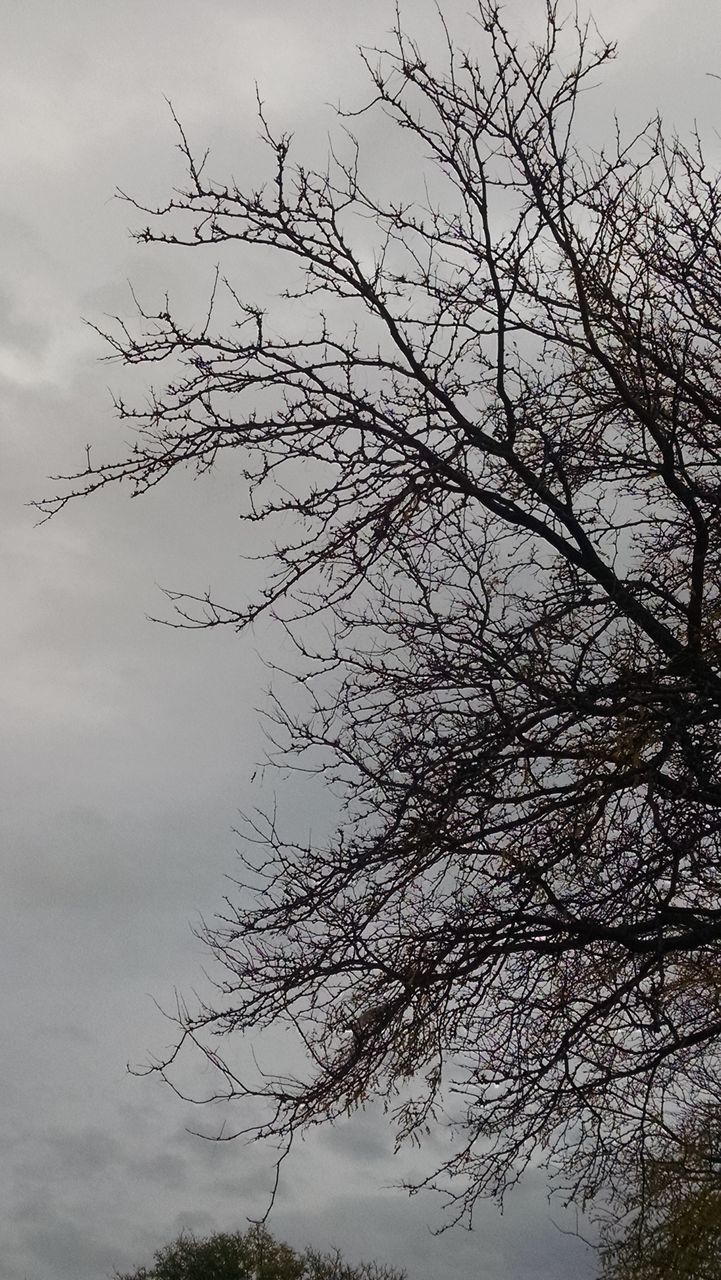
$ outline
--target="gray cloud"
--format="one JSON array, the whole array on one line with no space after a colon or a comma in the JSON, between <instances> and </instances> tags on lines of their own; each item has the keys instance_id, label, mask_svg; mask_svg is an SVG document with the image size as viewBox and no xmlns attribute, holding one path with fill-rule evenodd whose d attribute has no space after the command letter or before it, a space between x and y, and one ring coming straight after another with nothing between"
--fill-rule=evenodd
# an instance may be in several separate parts
<instances>
[{"instance_id":1,"label":"gray cloud","mask_svg":"<svg viewBox=\"0 0 721 1280\"><path fill-rule=\"evenodd\" d=\"M89 1221L83 1223L44 1211L42 1225L33 1226L25 1238L28 1253L40 1276L44 1273L58 1280L74 1280L79 1275L102 1275L110 1273L118 1261L117 1250L108 1247L98 1236L98 1228Z\"/></svg>"}]
</instances>

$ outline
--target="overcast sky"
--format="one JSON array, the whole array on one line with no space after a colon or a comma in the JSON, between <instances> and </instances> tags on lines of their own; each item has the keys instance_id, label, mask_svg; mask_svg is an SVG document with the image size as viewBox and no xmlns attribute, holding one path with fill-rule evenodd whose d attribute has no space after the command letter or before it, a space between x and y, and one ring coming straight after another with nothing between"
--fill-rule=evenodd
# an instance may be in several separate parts
<instances>
[{"instance_id":1,"label":"overcast sky","mask_svg":"<svg viewBox=\"0 0 721 1280\"><path fill-rule=\"evenodd\" d=\"M6 1280L92 1280L144 1260L181 1229L237 1229L264 1208L273 1165L268 1151L207 1143L187 1133L188 1126L209 1123L157 1084L128 1076L125 1066L164 1046L170 1034L156 1007L197 982L204 956L189 926L218 906L234 861L236 813L252 801L250 777L263 748L256 713L264 678L258 653L273 637L173 632L145 620L162 610L161 586L243 592L233 468L199 483L180 477L142 502L107 493L37 529L27 502L48 492L47 476L80 464L86 441L122 441L107 392L122 378L81 316L101 324L107 312L131 313L127 279L151 302L167 284L183 306L199 298L212 263L136 247L127 235L133 211L112 197L117 185L149 200L161 199L182 172L164 96L170 98L194 140L214 147L217 171L258 166L253 82L258 79L273 122L295 130L300 150L317 155L332 124L331 101L358 102L363 93L355 44L381 42L393 15L387 0L2 0L0 191L0 417L3 441L0 642L2 646L2 893L0 904L2 1067L2 1273ZM478 1214L476 1231L430 1235L444 1220L435 1201L387 1189L401 1173L384 1120L370 1112L302 1143L289 1164L271 1227L280 1237L407 1267L411 1280L564 1280L593 1274L594 1263L581 1244L558 1231L539 1176L526 1179L501 1218L492 1207ZM658 108L684 133L695 118L712 140L721 112L721 34L718 0L598 0L602 32L619 39L620 55L596 101L593 128L608 129L615 109L631 129ZM427 0L406 0L412 27L435 41ZM513 14L522 20L540 9L540 0L508 0ZM467 4L454 0L443 7L453 23Z\"/></svg>"}]
</instances>

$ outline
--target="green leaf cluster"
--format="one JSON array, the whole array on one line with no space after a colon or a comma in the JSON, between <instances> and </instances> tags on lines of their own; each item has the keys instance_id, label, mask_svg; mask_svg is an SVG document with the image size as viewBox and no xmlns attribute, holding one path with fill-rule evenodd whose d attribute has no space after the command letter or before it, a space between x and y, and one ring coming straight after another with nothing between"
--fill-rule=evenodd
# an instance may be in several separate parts
<instances>
[{"instance_id":1,"label":"green leaf cluster","mask_svg":"<svg viewBox=\"0 0 721 1280\"><path fill-rule=\"evenodd\" d=\"M625 1231L606 1241L602 1249L602 1280L721 1280L721 1168L719 1164L719 1118L715 1108L673 1137L673 1149L647 1161L637 1175L629 1196L631 1214Z\"/></svg>"},{"instance_id":2,"label":"green leaf cluster","mask_svg":"<svg viewBox=\"0 0 721 1280\"><path fill-rule=\"evenodd\" d=\"M130 1272L115 1272L115 1280L405 1280L404 1273L370 1262L352 1266L336 1251L322 1253L308 1247L300 1253L287 1244L278 1241L263 1227L255 1226L244 1232L218 1233L202 1238L184 1233L171 1243L157 1250L149 1267L142 1266Z\"/></svg>"}]
</instances>

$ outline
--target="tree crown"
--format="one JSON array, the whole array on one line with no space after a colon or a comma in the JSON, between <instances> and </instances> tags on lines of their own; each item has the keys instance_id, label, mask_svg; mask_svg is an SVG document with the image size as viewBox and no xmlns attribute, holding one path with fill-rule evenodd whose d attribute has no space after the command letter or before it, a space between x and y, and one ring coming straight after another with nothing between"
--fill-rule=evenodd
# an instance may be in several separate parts
<instances>
[{"instance_id":1,"label":"tree crown","mask_svg":"<svg viewBox=\"0 0 721 1280\"><path fill-rule=\"evenodd\" d=\"M308 1248L300 1252L277 1240L263 1227L255 1226L244 1232L217 1233L201 1238L185 1233L155 1252L153 1264L127 1273L116 1272L116 1280L404 1280L405 1273L371 1263L362 1263L357 1266L349 1265L337 1251L324 1253Z\"/></svg>"},{"instance_id":2,"label":"tree crown","mask_svg":"<svg viewBox=\"0 0 721 1280\"><path fill-rule=\"evenodd\" d=\"M300 273L269 314L218 273L210 306L194 328L174 317L170 302L107 335L119 360L168 373L147 404L117 408L138 433L131 451L116 462L88 464L45 510L120 480L144 493L177 467L209 468L228 449L242 456L248 522L269 524L277 545L261 599L231 607L206 597L173 597L186 625L239 625L274 610L295 640L306 711L289 700L272 703L273 734L281 756L341 792L345 815L334 837L308 845L274 815L251 819L237 894L204 933L221 966L215 1000L179 1014L181 1039L206 1053L225 1095L266 1106L257 1131L290 1139L295 1131L380 1095L394 1114L400 1136L419 1135L451 1098L459 1141L445 1167L460 1214L482 1193L499 1194L531 1157L560 1157L571 1194L590 1194L629 1154L654 1141L689 1096L715 1097L721 1016L715 972L721 937L719 789L721 485L719 475L721 293L718 184L695 138L688 147L653 123L637 137L585 155L573 138L579 97L614 52L576 19L564 28L556 0L547 0L544 38L523 53L495 3L477 0L482 56L456 50L448 34L445 71L434 71L398 21L391 50L366 59L376 108L401 129L435 183L425 205L377 199L365 187L355 146L318 173L293 163L291 140L261 123L274 170L266 188L249 192L210 177L180 129L189 185L149 216L137 239L187 247L272 249ZM240 1077L207 1035L254 1035L278 1024L290 1028L304 1049L308 1069L298 1077ZM220 322L220 294L236 313L231 327ZM153 1067L171 1078L177 1055Z\"/></svg>"}]
</instances>

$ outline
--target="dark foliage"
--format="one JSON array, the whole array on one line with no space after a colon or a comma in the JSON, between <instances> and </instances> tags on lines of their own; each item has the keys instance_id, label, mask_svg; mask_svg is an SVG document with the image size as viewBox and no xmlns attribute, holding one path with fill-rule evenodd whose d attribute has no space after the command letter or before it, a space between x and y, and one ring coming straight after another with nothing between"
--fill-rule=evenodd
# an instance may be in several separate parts
<instances>
[{"instance_id":1,"label":"dark foliage","mask_svg":"<svg viewBox=\"0 0 721 1280\"><path fill-rule=\"evenodd\" d=\"M345 1262L338 1252L323 1254L311 1249L298 1252L285 1243L278 1242L265 1229L254 1227L243 1233L219 1233L200 1239L185 1234L155 1253L153 1263L149 1268L141 1267L130 1273L116 1273L116 1280L405 1280L405 1274L367 1262L354 1267Z\"/></svg>"},{"instance_id":2,"label":"dark foliage","mask_svg":"<svg viewBox=\"0 0 721 1280\"><path fill-rule=\"evenodd\" d=\"M627 1217L621 1230L613 1215L602 1234L602 1280L711 1280L721 1277L721 1132L718 1108L698 1107L672 1130L666 1131L664 1143L657 1143L655 1153L642 1160L625 1190Z\"/></svg>"}]
</instances>

